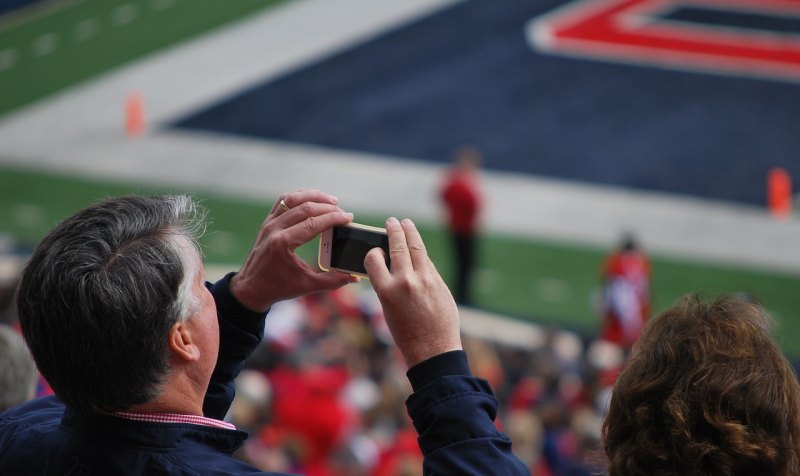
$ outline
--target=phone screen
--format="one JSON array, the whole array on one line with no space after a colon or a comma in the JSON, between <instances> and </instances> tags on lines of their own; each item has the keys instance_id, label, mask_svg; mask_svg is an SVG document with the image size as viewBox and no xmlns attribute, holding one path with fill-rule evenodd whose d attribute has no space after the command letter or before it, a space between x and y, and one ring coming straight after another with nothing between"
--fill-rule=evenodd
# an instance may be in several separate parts
<instances>
[{"instance_id":1,"label":"phone screen","mask_svg":"<svg viewBox=\"0 0 800 476\"><path fill-rule=\"evenodd\" d=\"M364 261L366 254L375 247L382 247L385 253L387 266L390 266L388 236L385 234L356 228L342 227L334 227L332 231L332 240L330 263L331 267L365 274Z\"/></svg>"}]
</instances>

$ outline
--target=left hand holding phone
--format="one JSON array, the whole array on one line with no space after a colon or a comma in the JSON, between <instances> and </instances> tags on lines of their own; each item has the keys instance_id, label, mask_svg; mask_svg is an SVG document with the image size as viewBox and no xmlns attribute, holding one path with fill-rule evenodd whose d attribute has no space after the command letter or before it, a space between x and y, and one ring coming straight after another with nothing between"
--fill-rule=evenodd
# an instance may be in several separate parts
<instances>
[{"instance_id":1,"label":"left hand holding phone","mask_svg":"<svg viewBox=\"0 0 800 476\"><path fill-rule=\"evenodd\" d=\"M276 302L315 292L336 289L346 284L357 281L355 277L340 273L326 273L313 269L294 253L296 248L313 239L322 231L335 226L346 225L352 221L354 215L345 212L337 206L338 200L333 196L317 190L300 189L281 195L274 205L263 223L250 253L241 269L231 282L231 291L243 306L255 311L264 312Z\"/></svg>"}]
</instances>

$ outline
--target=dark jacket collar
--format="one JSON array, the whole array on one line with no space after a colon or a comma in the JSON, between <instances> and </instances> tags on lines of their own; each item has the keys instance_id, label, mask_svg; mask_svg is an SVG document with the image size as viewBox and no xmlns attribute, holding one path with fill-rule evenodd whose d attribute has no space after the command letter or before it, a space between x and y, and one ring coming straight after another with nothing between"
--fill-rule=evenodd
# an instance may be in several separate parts
<instances>
[{"instance_id":1,"label":"dark jacket collar","mask_svg":"<svg viewBox=\"0 0 800 476\"><path fill-rule=\"evenodd\" d=\"M114 444L166 449L202 445L218 451L230 454L242 446L248 436L247 432L189 424L155 423L125 420L117 417L97 414L84 415L66 406L61 422L62 429L82 438L93 440L101 444L105 442Z\"/></svg>"}]
</instances>

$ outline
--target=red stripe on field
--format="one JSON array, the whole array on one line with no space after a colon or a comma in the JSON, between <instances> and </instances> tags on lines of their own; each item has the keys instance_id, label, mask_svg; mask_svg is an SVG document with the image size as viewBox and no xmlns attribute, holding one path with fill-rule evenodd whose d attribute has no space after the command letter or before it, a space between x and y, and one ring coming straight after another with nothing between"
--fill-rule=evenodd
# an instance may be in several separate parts
<instances>
[{"instance_id":1,"label":"red stripe on field","mask_svg":"<svg viewBox=\"0 0 800 476\"><path fill-rule=\"evenodd\" d=\"M693 1L657 0L599 0L581 4L543 20L540 26L549 29L550 39L546 49L557 52L573 52L630 62L655 63L673 67L690 66L727 71L743 71L771 75L800 77L800 35L779 35L743 29L725 29L706 25L675 22L671 24L668 20L656 21L658 12L681 6L727 9L772 15L780 13L800 17L800 2L781 0L715 0ZM645 21L634 22L637 18Z\"/></svg>"}]
</instances>

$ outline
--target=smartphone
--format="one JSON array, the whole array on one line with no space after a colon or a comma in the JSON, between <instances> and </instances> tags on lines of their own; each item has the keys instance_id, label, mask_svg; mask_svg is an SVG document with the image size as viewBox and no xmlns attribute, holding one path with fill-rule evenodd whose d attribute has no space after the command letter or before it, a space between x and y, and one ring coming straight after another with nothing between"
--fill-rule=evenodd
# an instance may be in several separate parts
<instances>
[{"instance_id":1,"label":"smartphone","mask_svg":"<svg viewBox=\"0 0 800 476\"><path fill-rule=\"evenodd\" d=\"M318 260L319 267L327 272L333 270L363 277L367 277L364 261L367 253L372 249L378 247L382 248L385 254L387 267L390 267L388 235L385 229L354 223L344 226L337 226L323 232L320 237Z\"/></svg>"}]
</instances>

